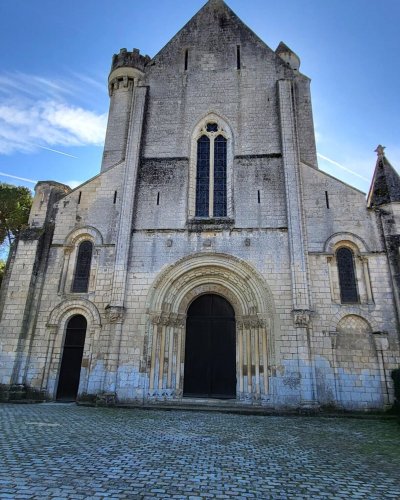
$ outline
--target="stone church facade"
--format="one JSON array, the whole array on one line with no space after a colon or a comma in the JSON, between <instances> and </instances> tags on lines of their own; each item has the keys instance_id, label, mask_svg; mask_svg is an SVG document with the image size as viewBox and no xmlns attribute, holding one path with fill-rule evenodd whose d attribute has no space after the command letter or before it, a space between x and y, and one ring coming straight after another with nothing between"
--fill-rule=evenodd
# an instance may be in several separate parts
<instances>
[{"instance_id":1,"label":"stone church facade","mask_svg":"<svg viewBox=\"0 0 400 500\"><path fill-rule=\"evenodd\" d=\"M0 378L2 398L33 397L52 399L103 400L138 404L216 399L275 408L332 406L347 409L382 409L393 402L391 371L399 366L399 311L400 179L380 148L369 196L318 169L309 81L299 70L300 60L283 42L273 52L220 0L210 0L154 58L144 57L135 49L114 55L109 80L110 109L101 173L75 189L50 181L38 182L28 225L11 253L0 299Z\"/></svg>"}]
</instances>

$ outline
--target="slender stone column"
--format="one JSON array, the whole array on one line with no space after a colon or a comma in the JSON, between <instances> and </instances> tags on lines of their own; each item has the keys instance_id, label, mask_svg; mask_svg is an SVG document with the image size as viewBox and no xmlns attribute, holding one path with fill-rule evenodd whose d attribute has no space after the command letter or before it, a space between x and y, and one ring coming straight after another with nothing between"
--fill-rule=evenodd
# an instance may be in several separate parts
<instances>
[{"instance_id":1,"label":"slender stone column","mask_svg":"<svg viewBox=\"0 0 400 500\"><path fill-rule=\"evenodd\" d=\"M154 385L156 365L156 358L158 338L158 324L155 319L153 321L151 335L150 333L151 339L151 352L150 369L149 380L150 378L149 385L149 395L151 396L154 390Z\"/></svg>"},{"instance_id":2,"label":"slender stone column","mask_svg":"<svg viewBox=\"0 0 400 500\"><path fill-rule=\"evenodd\" d=\"M121 211L118 225L118 229L111 301L108 307L111 312L118 315L118 320L110 323L110 337L109 356L107 364L108 380L106 390L117 390L116 378L118 369L114 362L119 360L119 350L121 341L124 305L125 300L129 252L131 241L132 226L136 187L139 164L144 113L147 91L147 87L134 87L132 94L131 116L125 165ZM115 373L114 383L109 378Z\"/></svg>"},{"instance_id":3,"label":"slender stone column","mask_svg":"<svg viewBox=\"0 0 400 500\"><path fill-rule=\"evenodd\" d=\"M175 329L177 335L176 360L176 367L175 386L176 396L181 397L183 393L183 369L184 365L185 345L184 322L182 322L176 326Z\"/></svg>"},{"instance_id":4,"label":"slender stone column","mask_svg":"<svg viewBox=\"0 0 400 500\"><path fill-rule=\"evenodd\" d=\"M260 383L260 363L259 340L259 330L258 325L257 323L254 327L253 331L254 339L254 354L255 376L255 397L258 401L259 400L261 396Z\"/></svg>"},{"instance_id":5,"label":"slender stone column","mask_svg":"<svg viewBox=\"0 0 400 500\"><path fill-rule=\"evenodd\" d=\"M338 335L336 331L334 332L330 332L329 334L331 342L332 354L332 365L334 376L335 395L336 403L339 407L341 404L341 395L339 379L338 371L337 358L337 349L336 351L337 343L337 337Z\"/></svg>"},{"instance_id":6,"label":"slender stone column","mask_svg":"<svg viewBox=\"0 0 400 500\"><path fill-rule=\"evenodd\" d=\"M387 378L386 374L384 358L384 351L387 351L389 347L388 336L379 332L374 334L374 340L377 353L378 364L380 376L382 391L384 405L385 409L390 407L390 397Z\"/></svg>"},{"instance_id":7,"label":"slender stone column","mask_svg":"<svg viewBox=\"0 0 400 500\"><path fill-rule=\"evenodd\" d=\"M69 247L64 247L64 252L62 270L58 290L58 292L61 296L61 294L65 293L65 288L68 271L71 255L73 248L72 246L67 246Z\"/></svg>"},{"instance_id":8,"label":"slender stone column","mask_svg":"<svg viewBox=\"0 0 400 500\"><path fill-rule=\"evenodd\" d=\"M300 169L300 161L296 122L294 105L293 82L289 80L279 80L278 87L280 112L282 152L285 180L291 272L294 322L297 330L300 370L302 382L301 387L301 393L302 405L315 405L315 376L312 358L310 338L311 328L310 305L310 297L308 277L307 244L306 240L302 202L302 187Z\"/></svg>"},{"instance_id":9,"label":"slender stone column","mask_svg":"<svg viewBox=\"0 0 400 500\"><path fill-rule=\"evenodd\" d=\"M245 362L243 352L243 321L237 321L237 354L238 374L239 378L238 383L239 398L242 399L244 391L244 381L243 366Z\"/></svg>"},{"instance_id":10,"label":"slender stone column","mask_svg":"<svg viewBox=\"0 0 400 500\"><path fill-rule=\"evenodd\" d=\"M57 336L57 325L48 325L48 343L45 362L42 377L40 388L43 391L47 389L53 356L56 334ZM54 395L50 394L48 396L52 397Z\"/></svg>"},{"instance_id":11,"label":"slender stone column","mask_svg":"<svg viewBox=\"0 0 400 500\"><path fill-rule=\"evenodd\" d=\"M259 331L261 337L262 351L263 378L264 382L263 391L264 395L267 395L269 392L268 368L268 364L267 341L267 332L265 327L263 323Z\"/></svg>"},{"instance_id":12,"label":"slender stone column","mask_svg":"<svg viewBox=\"0 0 400 500\"><path fill-rule=\"evenodd\" d=\"M118 228L115 263L112 294L111 306L124 307L127 276L127 268L131 238L133 215L137 178L140 156L140 149L142 134L143 122L147 91L147 87L135 87L132 96L132 109L130 123L123 188L122 204Z\"/></svg>"},{"instance_id":13,"label":"slender stone column","mask_svg":"<svg viewBox=\"0 0 400 500\"><path fill-rule=\"evenodd\" d=\"M108 393L116 393L118 382L118 372L120 352L120 347L122 336L122 326L124 319L124 311L123 307L109 306L106 309L107 314L110 325L110 337L107 361L107 370L105 376L104 390Z\"/></svg>"},{"instance_id":14,"label":"slender stone column","mask_svg":"<svg viewBox=\"0 0 400 500\"><path fill-rule=\"evenodd\" d=\"M369 271L368 263L368 259L362 255L361 260L362 264L365 283L366 288L367 300L369 304L373 304L373 299L372 290Z\"/></svg>"}]
</instances>

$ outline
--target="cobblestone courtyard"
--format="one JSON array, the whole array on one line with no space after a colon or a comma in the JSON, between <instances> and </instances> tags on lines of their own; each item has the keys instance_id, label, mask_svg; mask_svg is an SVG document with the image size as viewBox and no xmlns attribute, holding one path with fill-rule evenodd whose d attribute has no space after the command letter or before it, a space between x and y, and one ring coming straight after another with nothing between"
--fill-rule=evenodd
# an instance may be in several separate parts
<instances>
[{"instance_id":1,"label":"cobblestone courtyard","mask_svg":"<svg viewBox=\"0 0 400 500\"><path fill-rule=\"evenodd\" d=\"M0 405L0 498L31 499L63 498L74 499L97 498L121 499L150 498L291 498L400 498L400 425L394 421L297 417L248 416L192 412L131 410L78 407L72 404L42 404L38 405Z\"/></svg>"}]
</instances>

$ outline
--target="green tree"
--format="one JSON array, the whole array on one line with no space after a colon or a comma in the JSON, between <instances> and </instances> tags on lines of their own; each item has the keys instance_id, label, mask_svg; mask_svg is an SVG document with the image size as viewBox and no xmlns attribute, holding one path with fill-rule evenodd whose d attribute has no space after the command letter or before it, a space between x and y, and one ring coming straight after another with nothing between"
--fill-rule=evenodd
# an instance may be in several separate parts
<instances>
[{"instance_id":1,"label":"green tree","mask_svg":"<svg viewBox=\"0 0 400 500\"><path fill-rule=\"evenodd\" d=\"M19 233L27 224L30 210L32 203L32 196L31 192L28 188L20 186L15 186L4 183L0 183L0 245L7 244L9 247Z\"/></svg>"},{"instance_id":2,"label":"green tree","mask_svg":"<svg viewBox=\"0 0 400 500\"><path fill-rule=\"evenodd\" d=\"M1 286L5 271L6 264L4 260L0 260L0 286Z\"/></svg>"}]
</instances>

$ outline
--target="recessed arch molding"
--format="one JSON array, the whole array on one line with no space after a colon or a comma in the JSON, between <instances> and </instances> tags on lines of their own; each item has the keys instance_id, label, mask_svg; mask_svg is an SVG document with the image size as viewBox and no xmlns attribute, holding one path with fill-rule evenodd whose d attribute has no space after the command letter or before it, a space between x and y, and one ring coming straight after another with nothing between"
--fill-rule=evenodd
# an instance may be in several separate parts
<instances>
[{"instance_id":1,"label":"recessed arch molding","mask_svg":"<svg viewBox=\"0 0 400 500\"><path fill-rule=\"evenodd\" d=\"M232 306L235 312L236 326L237 374L237 399L262 400L268 396L268 371L273 355L274 329L276 325L275 308L272 294L264 279L253 266L235 257L224 254L196 254L182 259L162 270L150 289L147 299L147 361L150 366L149 398L165 399L182 397L186 323L187 310L195 299L204 294L215 294L224 297Z\"/></svg>"}]
</instances>

